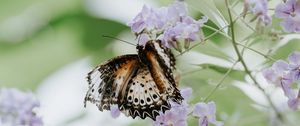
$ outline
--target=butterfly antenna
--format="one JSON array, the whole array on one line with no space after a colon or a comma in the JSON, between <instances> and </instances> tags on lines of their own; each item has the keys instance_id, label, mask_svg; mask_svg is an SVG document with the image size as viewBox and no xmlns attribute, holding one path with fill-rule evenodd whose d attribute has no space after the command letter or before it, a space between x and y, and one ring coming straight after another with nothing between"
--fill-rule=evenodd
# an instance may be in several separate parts
<instances>
[{"instance_id":1,"label":"butterfly antenna","mask_svg":"<svg viewBox=\"0 0 300 126\"><path fill-rule=\"evenodd\" d=\"M131 45L136 46L136 45L132 43L118 38L110 36L104 35L101 36L103 37L113 39L126 43Z\"/></svg>"}]
</instances>

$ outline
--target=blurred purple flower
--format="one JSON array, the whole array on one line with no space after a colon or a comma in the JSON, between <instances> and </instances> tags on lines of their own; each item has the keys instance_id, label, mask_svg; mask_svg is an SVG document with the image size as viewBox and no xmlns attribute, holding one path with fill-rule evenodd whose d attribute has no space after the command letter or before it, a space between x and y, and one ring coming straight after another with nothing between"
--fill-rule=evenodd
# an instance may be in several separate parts
<instances>
[{"instance_id":1,"label":"blurred purple flower","mask_svg":"<svg viewBox=\"0 0 300 126\"><path fill-rule=\"evenodd\" d=\"M191 89L193 88L187 87L189 88L184 88L180 90L181 94L184 99L185 100L189 100L191 98L193 90Z\"/></svg>"},{"instance_id":2,"label":"blurred purple flower","mask_svg":"<svg viewBox=\"0 0 300 126\"><path fill-rule=\"evenodd\" d=\"M278 86L282 85L280 84L282 83L286 83L281 81L290 80L289 78L284 79L283 77L282 79L283 75L287 74L288 66L289 66L288 63L282 60L279 60L275 62L272 66L272 67L269 68L264 70L263 73L264 76L269 83L272 83ZM289 81L287 81L287 84L289 84Z\"/></svg>"},{"instance_id":3,"label":"blurred purple flower","mask_svg":"<svg viewBox=\"0 0 300 126\"><path fill-rule=\"evenodd\" d=\"M167 47L169 47L170 44L168 43L173 43L180 40L184 40L184 42L190 42L201 39L200 38L199 33L200 28L202 27L205 22L207 22L208 18L204 16L201 20L195 21L193 18L189 17L184 17L181 22L177 22L177 24L173 27L171 27L165 30L165 31L163 34L162 43Z\"/></svg>"},{"instance_id":4,"label":"blurred purple flower","mask_svg":"<svg viewBox=\"0 0 300 126\"><path fill-rule=\"evenodd\" d=\"M120 111L117 104L113 104L115 105L111 105L110 108L111 115L114 119L115 118L119 117L120 113Z\"/></svg>"},{"instance_id":5,"label":"blurred purple flower","mask_svg":"<svg viewBox=\"0 0 300 126\"><path fill-rule=\"evenodd\" d=\"M150 8L144 5L141 12L128 24L131 28L132 31L138 34L139 34L144 30L148 32L152 32L152 30L163 30L163 28L168 27L173 25L180 20L181 17L186 15L186 7L184 3L182 2L175 2L175 3L169 6L168 8L164 7L156 9Z\"/></svg>"},{"instance_id":6,"label":"blurred purple flower","mask_svg":"<svg viewBox=\"0 0 300 126\"><path fill-rule=\"evenodd\" d=\"M217 126L222 126L223 124L224 123L220 121L216 121L216 115L215 117L216 111L216 106L214 102L208 102L210 103L205 104L207 103L197 103L194 108L193 113L194 116L199 117L199 126L208 126L208 123L211 123Z\"/></svg>"},{"instance_id":7,"label":"blurred purple flower","mask_svg":"<svg viewBox=\"0 0 300 126\"><path fill-rule=\"evenodd\" d=\"M42 126L43 124L41 117L38 117L35 111L40 105L39 101L34 97L32 93L25 93L15 89L1 89L0 92L0 124L7 125L15 126L16 125L37 126Z\"/></svg>"},{"instance_id":8,"label":"blurred purple flower","mask_svg":"<svg viewBox=\"0 0 300 126\"><path fill-rule=\"evenodd\" d=\"M187 103L183 103L180 105L174 102L171 102L171 109L169 110L164 113L160 112L160 115L156 117L156 121L153 122L153 125L156 126L187 126L188 108L188 107Z\"/></svg>"},{"instance_id":9,"label":"blurred purple flower","mask_svg":"<svg viewBox=\"0 0 300 126\"><path fill-rule=\"evenodd\" d=\"M159 26L162 26L160 27L163 31L164 30L167 28L172 27L184 17L188 16L187 15L187 9L186 5L182 2L176 1L168 7L166 7L158 8L156 12L161 21Z\"/></svg>"},{"instance_id":10,"label":"blurred purple flower","mask_svg":"<svg viewBox=\"0 0 300 126\"><path fill-rule=\"evenodd\" d=\"M171 126L169 125L176 126L187 126L188 108L189 107L187 101L191 96L192 94L192 89L190 88L183 88L185 89L181 89L181 93L184 98L184 99L181 104L178 104L174 102L170 101L171 107L172 108L164 113L161 112L159 116L156 117L156 121L153 122L153 125L156 126Z\"/></svg>"},{"instance_id":11,"label":"blurred purple flower","mask_svg":"<svg viewBox=\"0 0 300 126\"><path fill-rule=\"evenodd\" d=\"M129 26L131 26L132 31L139 34L140 33L145 29L146 29L150 30L155 28L157 24L156 24L159 19L158 18L155 13L155 11L151 8L148 7L144 5L141 12L134 18L132 22L129 23Z\"/></svg>"},{"instance_id":12,"label":"blurred purple flower","mask_svg":"<svg viewBox=\"0 0 300 126\"><path fill-rule=\"evenodd\" d=\"M298 96L297 98L289 99L288 102L288 106L293 110L297 110L299 105L300 105L300 97Z\"/></svg>"},{"instance_id":13,"label":"blurred purple flower","mask_svg":"<svg viewBox=\"0 0 300 126\"><path fill-rule=\"evenodd\" d=\"M266 25L266 26L271 24L272 20L272 18L268 15L267 11L268 13L268 1L266 0L245 0L245 8L249 9L255 16L255 19L258 18L258 20Z\"/></svg>"},{"instance_id":14,"label":"blurred purple flower","mask_svg":"<svg viewBox=\"0 0 300 126\"><path fill-rule=\"evenodd\" d=\"M145 45L150 39L149 35L144 33L140 34L138 37L137 35L138 39L137 37L138 41L138 44L141 45Z\"/></svg>"},{"instance_id":15,"label":"blurred purple flower","mask_svg":"<svg viewBox=\"0 0 300 126\"><path fill-rule=\"evenodd\" d=\"M168 48L172 47L172 45L175 46L172 44L176 43L177 39L176 41L176 37L178 33L175 32L173 28L169 28L165 30L162 36L159 37L160 40L162 40L163 45Z\"/></svg>"},{"instance_id":16,"label":"blurred purple flower","mask_svg":"<svg viewBox=\"0 0 300 126\"><path fill-rule=\"evenodd\" d=\"M191 42L199 39L200 38L198 34L200 29L203 25L208 20L207 17L203 17L203 18L197 21L187 15L187 10L186 5L182 2L176 1L171 5L167 7L162 7L157 9L153 9L146 6L144 6L142 10L133 20L129 25L131 29L137 36L139 45L145 45L147 41L152 40L161 40L164 46L169 48L173 47L179 50L178 41Z\"/></svg>"},{"instance_id":17,"label":"blurred purple flower","mask_svg":"<svg viewBox=\"0 0 300 126\"><path fill-rule=\"evenodd\" d=\"M289 65L289 69L290 75L293 79L295 81L298 83L298 87L300 87L300 52L295 52L291 53L288 57ZM298 106L300 106L300 89L298 89L299 91L298 90L298 95L291 98L289 98L288 104L291 109L296 110L297 110Z\"/></svg>"},{"instance_id":18,"label":"blurred purple flower","mask_svg":"<svg viewBox=\"0 0 300 126\"><path fill-rule=\"evenodd\" d=\"M275 16L284 20L280 23L283 28L284 31L287 32L300 32L300 1L298 0L289 0L285 3L284 3L277 5L276 9L275 10Z\"/></svg>"},{"instance_id":19,"label":"blurred purple flower","mask_svg":"<svg viewBox=\"0 0 300 126\"><path fill-rule=\"evenodd\" d=\"M289 97L288 98L288 104L291 109L296 110L300 104L300 78L300 52L295 51L288 56L288 63L282 60L279 60L274 63L271 68L268 68L262 71L263 75L268 82L276 85L277 86L281 87L284 92L285 96ZM293 85L295 81L298 85L298 94L296 94L295 90L294 92Z\"/></svg>"},{"instance_id":20,"label":"blurred purple flower","mask_svg":"<svg viewBox=\"0 0 300 126\"><path fill-rule=\"evenodd\" d=\"M282 88L284 92L284 93L288 98L292 98L295 95L291 88L292 82L293 81L289 73L288 72L288 63L282 60L278 60L271 66L273 67L263 70L263 75L268 82Z\"/></svg>"},{"instance_id":21,"label":"blurred purple flower","mask_svg":"<svg viewBox=\"0 0 300 126\"><path fill-rule=\"evenodd\" d=\"M288 56L289 66L290 72L293 79L293 80L298 82L300 86L300 52L294 52L292 53Z\"/></svg>"}]
</instances>

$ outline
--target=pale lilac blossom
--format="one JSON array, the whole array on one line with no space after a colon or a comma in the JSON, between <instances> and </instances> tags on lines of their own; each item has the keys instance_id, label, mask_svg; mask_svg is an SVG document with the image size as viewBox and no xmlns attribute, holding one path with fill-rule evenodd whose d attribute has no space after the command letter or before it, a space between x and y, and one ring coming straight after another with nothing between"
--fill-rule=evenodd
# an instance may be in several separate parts
<instances>
[{"instance_id":1,"label":"pale lilac blossom","mask_svg":"<svg viewBox=\"0 0 300 126\"><path fill-rule=\"evenodd\" d=\"M299 95L300 87L300 52L295 52L291 53L288 57L288 63L282 60L279 60L275 62L272 66L272 67L266 69L262 72L266 80L270 83L274 84L282 89L285 95L288 99L288 105L291 109L296 110L300 104L300 93ZM297 86L293 86L296 82ZM294 91L298 89L298 93ZM292 87L297 87L296 89Z\"/></svg>"},{"instance_id":2,"label":"pale lilac blossom","mask_svg":"<svg viewBox=\"0 0 300 126\"><path fill-rule=\"evenodd\" d=\"M114 119L115 118L119 117L120 113L121 113L119 109L117 104L114 104L110 106L110 109L111 115Z\"/></svg>"},{"instance_id":3,"label":"pale lilac blossom","mask_svg":"<svg viewBox=\"0 0 300 126\"><path fill-rule=\"evenodd\" d=\"M300 97L298 96L297 98L289 99L288 102L288 106L293 110L297 110L299 105L300 105Z\"/></svg>"},{"instance_id":4,"label":"pale lilac blossom","mask_svg":"<svg viewBox=\"0 0 300 126\"><path fill-rule=\"evenodd\" d=\"M140 45L144 45L150 40L150 36L148 34L144 33L140 34L139 36L137 36L139 46Z\"/></svg>"},{"instance_id":5,"label":"pale lilac blossom","mask_svg":"<svg viewBox=\"0 0 300 126\"><path fill-rule=\"evenodd\" d=\"M216 120L216 115L215 117L216 111L216 106L214 102L208 102L210 103L205 104L207 103L197 103L194 108L193 112L193 116L195 116L199 118L199 126L208 126L210 122L211 123L217 126L222 126L223 124L223 122L219 121Z\"/></svg>"},{"instance_id":6,"label":"pale lilac blossom","mask_svg":"<svg viewBox=\"0 0 300 126\"><path fill-rule=\"evenodd\" d=\"M294 81L297 81L300 85L300 52L295 52L291 53L288 57L289 65L289 69L292 77Z\"/></svg>"},{"instance_id":7,"label":"pale lilac blossom","mask_svg":"<svg viewBox=\"0 0 300 126\"><path fill-rule=\"evenodd\" d=\"M183 3L185 2L175 2L168 7L164 7L158 8L156 12L160 20L160 28L163 30L167 28L175 26L178 21L179 23L182 18L187 16L187 9L186 4Z\"/></svg>"},{"instance_id":8,"label":"pale lilac blossom","mask_svg":"<svg viewBox=\"0 0 300 126\"><path fill-rule=\"evenodd\" d=\"M148 7L145 5L144 5L141 12L134 18L132 22L129 23L129 26L131 26L132 31L139 34L140 33L144 30L150 30L154 29L157 25L157 22L159 19L156 15L154 10L153 9Z\"/></svg>"},{"instance_id":9,"label":"pale lilac blossom","mask_svg":"<svg viewBox=\"0 0 300 126\"><path fill-rule=\"evenodd\" d=\"M278 4L275 10L275 16L279 18L283 19L283 20L280 24L285 32L300 32L300 0L289 0L285 3Z\"/></svg>"},{"instance_id":10,"label":"pale lilac blossom","mask_svg":"<svg viewBox=\"0 0 300 126\"><path fill-rule=\"evenodd\" d=\"M37 115L36 111L40 106L40 104L38 100L34 97L32 93L28 93L22 92L16 89L1 89L0 92L0 125L17 126L17 125L28 126L42 126L43 122L41 118Z\"/></svg>"},{"instance_id":11,"label":"pale lilac blossom","mask_svg":"<svg viewBox=\"0 0 300 126\"><path fill-rule=\"evenodd\" d=\"M249 9L255 16L255 20L256 19L258 18L259 22L261 22L266 26L271 24L272 23L272 19L268 14L268 1L266 0L245 0L245 8Z\"/></svg>"},{"instance_id":12,"label":"pale lilac blossom","mask_svg":"<svg viewBox=\"0 0 300 126\"><path fill-rule=\"evenodd\" d=\"M282 85L280 84L282 83L286 83L283 81L287 80L290 80L290 78L283 78L283 76L287 74L288 67L289 67L288 63L282 60L279 60L275 62L270 68L263 70L263 74L265 78L266 78L269 83L272 83L278 86ZM286 81L288 85L290 83L292 82Z\"/></svg>"},{"instance_id":13,"label":"pale lilac blossom","mask_svg":"<svg viewBox=\"0 0 300 126\"><path fill-rule=\"evenodd\" d=\"M192 96L192 92L193 92L192 88L188 87L189 88L184 88L180 90L181 94L185 101L186 99L186 101L189 100Z\"/></svg>"},{"instance_id":14,"label":"pale lilac blossom","mask_svg":"<svg viewBox=\"0 0 300 126\"><path fill-rule=\"evenodd\" d=\"M163 44L167 47L170 47L174 42L182 40L185 42L192 42L198 40L200 40L199 31L203 25L204 23L208 21L207 17L201 17L203 18L197 21L190 17L187 17L183 18L181 22L177 22L177 24L173 27L169 27L168 30L167 28L163 34L163 38L162 40Z\"/></svg>"},{"instance_id":15,"label":"pale lilac blossom","mask_svg":"<svg viewBox=\"0 0 300 126\"><path fill-rule=\"evenodd\" d=\"M161 112L159 116L156 117L156 121L152 122L154 126L187 126L187 119L190 114L192 114L196 117L199 118L199 126L208 126L209 122L217 126L222 126L224 122L218 121L216 119L216 115L215 117L216 111L216 107L214 102L209 102L208 104L202 103L197 103L194 108L193 111L189 111L189 105L187 101L191 98L192 94L192 88L185 88L180 90L181 93L184 99L181 104L176 103L171 101L170 103L172 108L164 113Z\"/></svg>"},{"instance_id":16,"label":"pale lilac blossom","mask_svg":"<svg viewBox=\"0 0 300 126\"><path fill-rule=\"evenodd\" d=\"M266 26L271 24L272 23L272 19L268 14L268 5L267 0L257 0L259 1L253 9L252 11L254 11L252 12L258 16L258 20L264 24L265 26L266 24Z\"/></svg>"},{"instance_id":17,"label":"pale lilac blossom","mask_svg":"<svg viewBox=\"0 0 300 126\"><path fill-rule=\"evenodd\" d=\"M171 109L169 110L164 113L160 112L160 115L156 117L156 121L153 122L153 125L156 126L187 126L188 109L188 105L186 104L181 104L181 105L174 102L171 102Z\"/></svg>"},{"instance_id":18,"label":"pale lilac blossom","mask_svg":"<svg viewBox=\"0 0 300 126\"><path fill-rule=\"evenodd\" d=\"M142 10L129 24L133 32L137 35L138 43L140 45L145 45L147 41L154 40L160 40L164 46L169 48L173 47L178 50L180 50L180 46L178 45L180 41L187 42L192 42L200 39L202 36L199 35L199 32L204 23L208 20L206 16L199 20L196 20L191 17L187 15L187 9L186 5L182 2L176 1L171 5L167 7L163 7L156 9L151 8L144 6Z\"/></svg>"},{"instance_id":19,"label":"pale lilac blossom","mask_svg":"<svg viewBox=\"0 0 300 126\"><path fill-rule=\"evenodd\" d=\"M292 82L292 78L291 78L289 73L288 72L288 63L282 60L278 60L272 65L273 66L262 71L263 75L269 83L274 84L277 86L282 88L284 92L285 95L290 98L295 96L294 92L291 89Z\"/></svg>"},{"instance_id":20,"label":"pale lilac blossom","mask_svg":"<svg viewBox=\"0 0 300 126\"><path fill-rule=\"evenodd\" d=\"M187 100L191 97L192 93L192 89L190 88L183 88L185 89L181 89L181 93L184 98L184 99L181 104L176 103L172 101L170 101L171 109L166 111L165 113L160 112L160 115L156 117L156 121L153 122L153 125L156 126L171 126L169 125L176 126L187 126L187 122L189 106L188 105Z\"/></svg>"}]
</instances>

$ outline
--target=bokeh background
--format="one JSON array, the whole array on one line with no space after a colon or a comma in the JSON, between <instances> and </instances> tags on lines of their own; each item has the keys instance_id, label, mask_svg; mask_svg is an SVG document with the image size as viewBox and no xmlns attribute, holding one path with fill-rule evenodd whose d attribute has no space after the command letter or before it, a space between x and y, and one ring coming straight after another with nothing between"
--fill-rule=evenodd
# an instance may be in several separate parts
<instances>
[{"instance_id":1,"label":"bokeh background","mask_svg":"<svg viewBox=\"0 0 300 126\"><path fill-rule=\"evenodd\" d=\"M135 46L110 38L102 36L107 35L131 42L136 44L135 37L131 32L127 24L141 9L144 4L154 7L158 7L170 4L171 0L96 0L0 0L0 87L14 88L34 92L41 102L39 113L42 117L46 126L100 126L151 125L151 120L132 119L123 115L116 119L112 119L109 112L101 112L93 105L89 104L87 108L83 108L83 100L87 89L86 74L98 64L117 55L136 53ZM189 103L195 103L203 100L216 85L233 63L236 57L229 40L221 34L216 34L214 37L181 56L177 57L178 74L181 80L180 87L193 87L193 98ZM266 111L269 106L266 101L255 86L246 83L250 80L241 69L241 65L237 64L233 71L218 90L209 98L217 103L217 120L225 120L225 126L262 126L269 125L276 121L271 111ZM274 32L274 34L268 34L254 35L252 30L239 20L236 28L238 40L265 54L269 54L277 59L285 59L289 53L295 50L300 50L299 34L293 34L287 35L282 38ZM255 71L259 80L267 90L278 108L283 110L291 125L299 123L299 113L292 112L287 108L284 96L281 91L267 84L260 75L259 70L273 63L264 57L246 49L243 54L251 70ZM223 0L208 1L204 0L187 0L190 14L197 19L206 14L210 20L206 25L216 29L227 25L227 14ZM235 0L235 12L240 13L243 8L242 1ZM204 28L203 32L207 36L214 32L211 28ZM189 125L197 125L197 119L189 118ZM246 42L242 39L251 33L253 38ZM280 29L276 18L273 25L276 30ZM271 9L278 1L270 0ZM249 26L255 28L256 23L252 22ZM243 20L249 22L251 16ZM223 33L229 33L224 29ZM266 32L272 32L268 28Z\"/></svg>"}]
</instances>

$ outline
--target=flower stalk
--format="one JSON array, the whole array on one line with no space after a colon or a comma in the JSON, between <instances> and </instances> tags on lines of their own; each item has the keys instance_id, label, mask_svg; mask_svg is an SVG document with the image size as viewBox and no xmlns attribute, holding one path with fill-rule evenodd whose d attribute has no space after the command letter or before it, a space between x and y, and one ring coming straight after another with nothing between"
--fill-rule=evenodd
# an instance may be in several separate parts
<instances>
[{"instance_id":1,"label":"flower stalk","mask_svg":"<svg viewBox=\"0 0 300 126\"><path fill-rule=\"evenodd\" d=\"M245 71L249 76L254 83L258 88L258 89L262 91L267 99L270 105L274 110L276 114L276 117L282 121L284 121L283 117L279 111L273 103L270 97L269 98L269 94L268 96L265 91L260 85L255 78L251 73L251 72L248 68L248 67L245 62L237 46L238 45L236 41L234 29L234 23L232 18L231 9L230 11L228 0L225 0L225 4L228 12L230 24L231 35L232 41L231 41L235 51L238 57L238 62L241 62L242 66L243 66Z\"/></svg>"}]
</instances>

